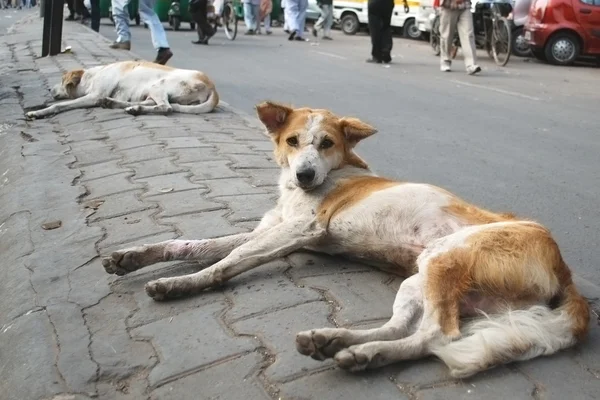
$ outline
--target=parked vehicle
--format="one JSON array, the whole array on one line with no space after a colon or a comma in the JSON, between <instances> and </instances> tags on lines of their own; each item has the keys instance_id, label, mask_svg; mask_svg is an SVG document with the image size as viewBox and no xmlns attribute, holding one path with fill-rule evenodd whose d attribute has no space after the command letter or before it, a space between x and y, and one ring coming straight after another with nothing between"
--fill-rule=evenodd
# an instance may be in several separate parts
<instances>
[{"instance_id":1,"label":"parked vehicle","mask_svg":"<svg viewBox=\"0 0 600 400\"><path fill-rule=\"evenodd\" d=\"M424 34L429 34L432 30L432 22L435 16L435 11L433 5L435 0L421 0L418 8L416 18L415 18L418 29Z\"/></svg>"},{"instance_id":2,"label":"parked vehicle","mask_svg":"<svg viewBox=\"0 0 600 400\"><path fill-rule=\"evenodd\" d=\"M600 56L600 0L535 0L529 11L529 17L525 29L525 38L530 45L534 56L540 60L544 60L556 65L569 65L576 61L580 56Z\"/></svg>"},{"instance_id":3,"label":"parked vehicle","mask_svg":"<svg viewBox=\"0 0 600 400\"><path fill-rule=\"evenodd\" d=\"M532 0L514 0L513 5L513 12L507 17L511 23L512 37L512 53L517 56L522 57L526 57L530 56L531 52L529 44L525 38L525 31L524 27L528 19L529 11L531 6Z\"/></svg>"},{"instance_id":4,"label":"parked vehicle","mask_svg":"<svg viewBox=\"0 0 600 400\"><path fill-rule=\"evenodd\" d=\"M340 26L342 31L348 35L354 35L362 28L367 26L368 22L368 0L334 0L333 4L334 10L334 19ZM405 37L413 39L421 39L421 32L416 23L416 17L419 6L419 0L408 0L409 11L407 14L404 9L405 5L404 0L395 0L395 6L392 17L392 27L400 30Z\"/></svg>"}]
</instances>

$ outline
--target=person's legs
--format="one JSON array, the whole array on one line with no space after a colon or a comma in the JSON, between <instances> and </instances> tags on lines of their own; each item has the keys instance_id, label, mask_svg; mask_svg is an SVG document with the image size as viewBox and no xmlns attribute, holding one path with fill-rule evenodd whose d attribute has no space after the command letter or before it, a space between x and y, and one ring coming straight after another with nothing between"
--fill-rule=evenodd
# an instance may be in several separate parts
<instances>
[{"instance_id":1,"label":"person's legs","mask_svg":"<svg viewBox=\"0 0 600 400\"><path fill-rule=\"evenodd\" d=\"M247 2L244 2L244 20L246 27L246 34L254 34L253 8L252 4Z\"/></svg>"},{"instance_id":2,"label":"person's legs","mask_svg":"<svg viewBox=\"0 0 600 400\"><path fill-rule=\"evenodd\" d=\"M298 4L298 8L297 21L296 23L297 27L296 36L296 40L303 40L304 33L305 27L306 15L308 4L308 0L300 0Z\"/></svg>"},{"instance_id":3,"label":"person's legs","mask_svg":"<svg viewBox=\"0 0 600 400\"><path fill-rule=\"evenodd\" d=\"M163 65L171 58L173 54L170 50L165 30L161 22L153 9L156 0L139 0L139 12L141 17L150 29L152 41L154 48L157 49L157 56L154 62Z\"/></svg>"},{"instance_id":4,"label":"person's legs","mask_svg":"<svg viewBox=\"0 0 600 400\"><path fill-rule=\"evenodd\" d=\"M472 14L469 9L459 11L457 18L457 28L461 44L466 69L469 74L474 74L480 71L480 69L476 64L476 49Z\"/></svg>"},{"instance_id":5,"label":"person's legs","mask_svg":"<svg viewBox=\"0 0 600 400\"><path fill-rule=\"evenodd\" d=\"M207 17L207 0L200 0L197 7L198 7L191 15L192 19L196 22L197 28L198 37L198 41L192 43L199 44L208 44L208 40L214 35L214 31L212 27L208 22Z\"/></svg>"},{"instance_id":6,"label":"person's legs","mask_svg":"<svg viewBox=\"0 0 600 400\"><path fill-rule=\"evenodd\" d=\"M381 58L384 63L388 63L391 62L391 52L393 44L391 22L391 18L393 13L394 3L386 4L386 8L383 9L382 18L381 43Z\"/></svg>"},{"instance_id":7,"label":"person's legs","mask_svg":"<svg viewBox=\"0 0 600 400\"><path fill-rule=\"evenodd\" d=\"M324 37L327 38L331 38L331 28L333 24L333 5L325 5L324 4L323 9L326 13L325 20L323 28L324 32Z\"/></svg>"},{"instance_id":8,"label":"person's legs","mask_svg":"<svg viewBox=\"0 0 600 400\"><path fill-rule=\"evenodd\" d=\"M296 36L298 32L298 28L297 24L298 22L299 4L299 0L287 0L286 5L286 19L290 35L287 40L293 40L295 36Z\"/></svg>"},{"instance_id":9,"label":"person's legs","mask_svg":"<svg viewBox=\"0 0 600 400\"><path fill-rule=\"evenodd\" d=\"M441 71L450 71L452 45L455 32L457 19L458 15L455 10L451 10L443 8L440 9L440 24L439 28L440 32L440 47L441 55L440 53Z\"/></svg>"},{"instance_id":10,"label":"person's legs","mask_svg":"<svg viewBox=\"0 0 600 400\"><path fill-rule=\"evenodd\" d=\"M111 47L111 48L130 49L131 34L129 28L129 14L127 8L129 0L112 0L112 12L116 30L118 37Z\"/></svg>"},{"instance_id":11,"label":"person's legs","mask_svg":"<svg viewBox=\"0 0 600 400\"><path fill-rule=\"evenodd\" d=\"M91 27L93 31L99 32L100 24L100 6L99 4L100 0L90 0L91 4Z\"/></svg>"},{"instance_id":12,"label":"person's legs","mask_svg":"<svg viewBox=\"0 0 600 400\"><path fill-rule=\"evenodd\" d=\"M382 62L382 58L381 45L382 41L381 39L383 22L376 8L371 6L368 10L368 23L369 31L371 39L372 49L371 53L372 57L369 61L380 63Z\"/></svg>"},{"instance_id":13,"label":"person's legs","mask_svg":"<svg viewBox=\"0 0 600 400\"><path fill-rule=\"evenodd\" d=\"M264 22L265 30L267 34L268 35L272 33L271 26L271 18L270 13L266 15L263 21Z\"/></svg>"}]
</instances>

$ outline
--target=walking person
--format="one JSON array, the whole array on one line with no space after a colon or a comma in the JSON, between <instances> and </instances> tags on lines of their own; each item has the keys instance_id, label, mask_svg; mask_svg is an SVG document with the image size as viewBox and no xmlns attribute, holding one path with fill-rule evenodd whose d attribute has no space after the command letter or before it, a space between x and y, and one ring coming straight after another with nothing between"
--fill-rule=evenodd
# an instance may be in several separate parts
<instances>
[{"instance_id":1,"label":"walking person","mask_svg":"<svg viewBox=\"0 0 600 400\"><path fill-rule=\"evenodd\" d=\"M469 0L441 0L440 8L440 51L441 49L440 60L441 64L440 68L442 72L447 72L451 71L451 54L453 38L457 29L459 36L465 64L466 70L469 75L474 75L482 70L476 63L476 50L473 23L473 19L471 11L471 4Z\"/></svg>"},{"instance_id":2,"label":"walking person","mask_svg":"<svg viewBox=\"0 0 600 400\"><path fill-rule=\"evenodd\" d=\"M142 19L149 27L154 48L158 50L154 62L158 64L165 65L173 55L169 46L164 28L158 17L153 9L156 0L139 0L139 14ZM118 36L116 40L109 48L118 49L130 50L131 46L131 34L129 28L129 16L127 8L129 0L112 0L113 15Z\"/></svg>"},{"instance_id":3,"label":"walking person","mask_svg":"<svg viewBox=\"0 0 600 400\"><path fill-rule=\"evenodd\" d=\"M191 42L194 44L204 45L208 45L209 40L215 33L214 29L208 22L207 18L207 14L208 0L191 0L188 7L191 17L196 23L197 32L198 36L198 40Z\"/></svg>"},{"instance_id":4,"label":"walking person","mask_svg":"<svg viewBox=\"0 0 600 400\"><path fill-rule=\"evenodd\" d=\"M272 0L261 0L260 7L260 17L258 22L258 26L257 33L261 35L261 22L265 23L264 24L265 30L267 35L272 34L271 27L271 14L273 5Z\"/></svg>"},{"instance_id":5,"label":"walking person","mask_svg":"<svg viewBox=\"0 0 600 400\"><path fill-rule=\"evenodd\" d=\"M257 32L260 22L260 0L243 0L244 10L244 20L246 27L245 35L253 35Z\"/></svg>"},{"instance_id":6,"label":"walking person","mask_svg":"<svg viewBox=\"0 0 600 400\"><path fill-rule=\"evenodd\" d=\"M286 12L289 8L288 14L290 19L288 27L289 27L290 33L288 40L305 41L307 40L303 37L305 30L306 13L308 6L308 0L286 0ZM286 17L287 20L287 14Z\"/></svg>"},{"instance_id":7,"label":"walking person","mask_svg":"<svg viewBox=\"0 0 600 400\"><path fill-rule=\"evenodd\" d=\"M392 38L391 19L394 7L394 0L368 0L368 25L370 33L372 47L371 54L371 58L367 59L368 63L391 63L391 52L393 44Z\"/></svg>"},{"instance_id":8,"label":"walking person","mask_svg":"<svg viewBox=\"0 0 600 400\"><path fill-rule=\"evenodd\" d=\"M333 0L319 0L317 4L321 8L321 13L319 18L313 27L312 32L314 37L318 37L318 31L323 29L323 40L332 40L331 35L331 29L333 22Z\"/></svg>"}]
</instances>

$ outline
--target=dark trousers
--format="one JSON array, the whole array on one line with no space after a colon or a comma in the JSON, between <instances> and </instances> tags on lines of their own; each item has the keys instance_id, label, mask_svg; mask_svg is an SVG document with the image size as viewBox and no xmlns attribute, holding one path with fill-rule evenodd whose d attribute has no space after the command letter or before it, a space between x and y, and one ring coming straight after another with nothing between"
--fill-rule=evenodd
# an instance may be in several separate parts
<instances>
[{"instance_id":1,"label":"dark trousers","mask_svg":"<svg viewBox=\"0 0 600 400\"><path fill-rule=\"evenodd\" d=\"M99 32L100 24L100 0L90 0L91 6L91 27L93 31Z\"/></svg>"},{"instance_id":2,"label":"dark trousers","mask_svg":"<svg viewBox=\"0 0 600 400\"><path fill-rule=\"evenodd\" d=\"M208 23L207 16L207 0L200 0L196 6L193 13L191 13L191 17L196 23L197 27L197 31L199 40L202 40L212 35L213 34L213 30L212 26Z\"/></svg>"},{"instance_id":3,"label":"dark trousers","mask_svg":"<svg viewBox=\"0 0 600 400\"><path fill-rule=\"evenodd\" d=\"M391 19L394 6L394 2L390 0L372 0L368 2L368 25L370 33L372 48L371 54L374 60L386 62L391 62L392 38Z\"/></svg>"}]
</instances>

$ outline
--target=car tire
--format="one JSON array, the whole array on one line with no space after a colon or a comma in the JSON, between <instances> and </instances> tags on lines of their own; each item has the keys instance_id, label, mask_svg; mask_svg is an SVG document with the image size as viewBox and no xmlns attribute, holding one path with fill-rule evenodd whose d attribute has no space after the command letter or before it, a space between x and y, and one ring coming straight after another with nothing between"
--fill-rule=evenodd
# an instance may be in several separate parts
<instances>
[{"instance_id":1,"label":"car tire","mask_svg":"<svg viewBox=\"0 0 600 400\"><path fill-rule=\"evenodd\" d=\"M350 13L343 16L340 23L343 33L347 35L354 35L358 32L360 28L360 24L357 15Z\"/></svg>"},{"instance_id":2,"label":"car tire","mask_svg":"<svg viewBox=\"0 0 600 400\"><path fill-rule=\"evenodd\" d=\"M512 42L512 52L515 56L520 57L529 57L531 54L531 49L524 36L524 27L519 27L514 29L511 36Z\"/></svg>"},{"instance_id":3,"label":"car tire","mask_svg":"<svg viewBox=\"0 0 600 400\"><path fill-rule=\"evenodd\" d=\"M410 39L414 40L418 40L422 38L422 33L419 29L414 18L411 18L404 21L403 30L403 36Z\"/></svg>"},{"instance_id":4,"label":"car tire","mask_svg":"<svg viewBox=\"0 0 600 400\"><path fill-rule=\"evenodd\" d=\"M574 34L566 32L559 32L550 38L546 44L544 50L545 56L548 62L555 65L567 66L572 64L576 61L580 54L580 49L579 38Z\"/></svg>"}]
</instances>

